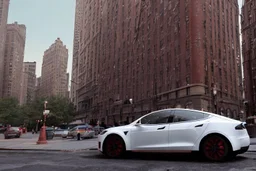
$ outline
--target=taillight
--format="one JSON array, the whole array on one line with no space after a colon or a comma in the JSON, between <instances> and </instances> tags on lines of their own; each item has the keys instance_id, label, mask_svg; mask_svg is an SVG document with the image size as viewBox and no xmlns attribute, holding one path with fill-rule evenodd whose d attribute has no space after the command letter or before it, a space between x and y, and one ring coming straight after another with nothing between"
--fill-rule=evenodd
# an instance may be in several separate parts
<instances>
[{"instance_id":1,"label":"taillight","mask_svg":"<svg viewBox=\"0 0 256 171\"><path fill-rule=\"evenodd\" d=\"M246 123L244 122L240 124L235 127L236 130L241 130L246 129Z\"/></svg>"},{"instance_id":2,"label":"taillight","mask_svg":"<svg viewBox=\"0 0 256 171\"><path fill-rule=\"evenodd\" d=\"M86 128L86 131L92 131L92 128Z\"/></svg>"}]
</instances>

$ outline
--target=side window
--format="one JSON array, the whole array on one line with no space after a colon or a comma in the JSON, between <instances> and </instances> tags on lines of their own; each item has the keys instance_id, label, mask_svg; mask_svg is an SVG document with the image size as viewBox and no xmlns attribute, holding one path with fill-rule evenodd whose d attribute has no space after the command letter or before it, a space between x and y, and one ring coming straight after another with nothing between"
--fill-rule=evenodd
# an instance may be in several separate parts
<instances>
[{"instance_id":1,"label":"side window","mask_svg":"<svg viewBox=\"0 0 256 171\"><path fill-rule=\"evenodd\" d=\"M197 120L202 119L209 116L209 115L204 113L193 111L180 110L176 110L175 113L174 117L173 122L179 122L186 121Z\"/></svg>"},{"instance_id":2,"label":"side window","mask_svg":"<svg viewBox=\"0 0 256 171\"><path fill-rule=\"evenodd\" d=\"M75 131L76 130L76 126L75 128L73 128L69 131Z\"/></svg>"},{"instance_id":3,"label":"side window","mask_svg":"<svg viewBox=\"0 0 256 171\"><path fill-rule=\"evenodd\" d=\"M172 111L168 110L163 110L165 111L161 111L154 113L153 113L141 119L141 123L144 124L156 124L171 123L173 118Z\"/></svg>"}]
</instances>

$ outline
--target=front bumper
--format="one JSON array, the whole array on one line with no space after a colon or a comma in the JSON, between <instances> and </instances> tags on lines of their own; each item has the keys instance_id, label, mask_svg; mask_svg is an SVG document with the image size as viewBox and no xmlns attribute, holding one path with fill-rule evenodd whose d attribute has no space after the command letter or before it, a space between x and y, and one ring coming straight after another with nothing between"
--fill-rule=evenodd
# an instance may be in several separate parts
<instances>
[{"instance_id":1,"label":"front bumper","mask_svg":"<svg viewBox=\"0 0 256 171\"><path fill-rule=\"evenodd\" d=\"M103 136L99 134L98 137L98 150L102 152L103 152L103 146L102 148L103 144Z\"/></svg>"}]
</instances>

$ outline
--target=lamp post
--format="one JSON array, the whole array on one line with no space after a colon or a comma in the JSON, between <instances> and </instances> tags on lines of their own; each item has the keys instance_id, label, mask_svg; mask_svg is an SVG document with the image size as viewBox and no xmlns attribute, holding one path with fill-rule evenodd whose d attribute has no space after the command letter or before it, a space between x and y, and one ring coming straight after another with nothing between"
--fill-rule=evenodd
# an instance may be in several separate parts
<instances>
[{"instance_id":1,"label":"lamp post","mask_svg":"<svg viewBox=\"0 0 256 171\"><path fill-rule=\"evenodd\" d=\"M37 124L36 123L36 128L35 132L37 133L38 131L38 127L40 122L42 122L42 120L36 120Z\"/></svg>"},{"instance_id":2,"label":"lamp post","mask_svg":"<svg viewBox=\"0 0 256 171\"><path fill-rule=\"evenodd\" d=\"M44 109L43 113L44 117L43 125L40 130L40 133L39 138L37 142L37 144L47 144L46 137L46 128L45 124L46 120L46 116L49 114L49 110L45 110L47 109L47 103L49 102L45 101L44 104Z\"/></svg>"},{"instance_id":3,"label":"lamp post","mask_svg":"<svg viewBox=\"0 0 256 171\"><path fill-rule=\"evenodd\" d=\"M217 91L216 84L213 89L213 97L214 111L213 112L217 113Z\"/></svg>"}]
</instances>

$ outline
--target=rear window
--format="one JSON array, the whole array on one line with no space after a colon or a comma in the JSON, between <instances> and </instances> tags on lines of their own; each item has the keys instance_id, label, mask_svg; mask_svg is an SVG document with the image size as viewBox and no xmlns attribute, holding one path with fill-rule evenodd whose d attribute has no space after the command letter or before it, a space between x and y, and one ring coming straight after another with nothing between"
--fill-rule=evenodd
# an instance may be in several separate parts
<instances>
[{"instance_id":1,"label":"rear window","mask_svg":"<svg viewBox=\"0 0 256 171\"><path fill-rule=\"evenodd\" d=\"M19 131L19 128L17 127L11 127L11 130L14 130Z\"/></svg>"}]
</instances>

